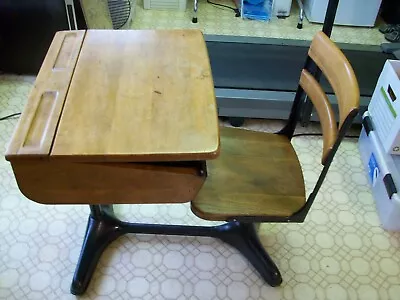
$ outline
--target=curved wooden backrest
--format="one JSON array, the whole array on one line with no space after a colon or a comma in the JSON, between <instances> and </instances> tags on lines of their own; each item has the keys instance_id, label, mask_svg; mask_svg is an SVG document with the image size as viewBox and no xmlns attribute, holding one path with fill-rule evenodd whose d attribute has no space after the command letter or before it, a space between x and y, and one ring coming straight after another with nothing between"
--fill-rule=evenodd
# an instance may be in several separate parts
<instances>
[{"instance_id":1,"label":"curved wooden backrest","mask_svg":"<svg viewBox=\"0 0 400 300\"><path fill-rule=\"evenodd\" d=\"M314 105L319 117L322 129L323 135L323 146L322 162L323 164L333 146L336 140L337 136L337 127L335 117L330 103L325 93L318 82L316 80L307 70L303 69L301 75L300 80L300 84Z\"/></svg>"},{"instance_id":2,"label":"curved wooden backrest","mask_svg":"<svg viewBox=\"0 0 400 300\"><path fill-rule=\"evenodd\" d=\"M341 50L336 46L334 42L330 39L322 32L318 32L313 40L309 50L309 55L322 71L332 87L338 100L340 116L339 128L341 127L348 114L353 110L358 109L360 93L358 83L352 67L351 65Z\"/></svg>"},{"instance_id":3,"label":"curved wooden backrest","mask_svg":"<svg viewBox=\"0 0 400 300\"><path fill-rule=\"evenodd\" d=\"M341 128L349 114L354 110L358 110L360 94L357 80L352 67L347 59L340 49L322 32L318 32L312 42L308 53L311 59L315 62L327 79L332 87L337 98L339 109L339 129ZM335 119L331 105L325 93L318 82L315 79L307 70L303 69L300 80L300 84L313 103L317 111L321 123L324 139L322 163L324 163L335 142L338 133Z\"/></svg>"}]
</instances>

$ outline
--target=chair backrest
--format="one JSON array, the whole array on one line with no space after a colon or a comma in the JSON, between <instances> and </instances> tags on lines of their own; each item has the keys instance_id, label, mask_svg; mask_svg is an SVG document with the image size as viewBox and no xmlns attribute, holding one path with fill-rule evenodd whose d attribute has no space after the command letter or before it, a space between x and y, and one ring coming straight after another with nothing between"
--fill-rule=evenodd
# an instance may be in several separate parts
<instances>
[{"instance_id":1,"label":"chair backrest","mask_svg":"<svg viewBox=\"0 0 400 300\"><path fill-rule=\"evenodd\" d=\"M308 96L314 105L319 117L322 129L323 137L323 145L322 164L326 164L328 161L333 148L338 139L340 130L345 131L344 124L352 120L358 112L360 92L357 80L353 70L348 60L339 48L322 32L318 32L314 38L311 44L308 54L325 76L331 85L336 96L339 108L339 132L336 124L336 120L330 103L327 96L316 79L312 76L308 70L303 68L300 79L300 85Z\"/></svg>"},{"instance_id":2,"label":"chair backrest","mask_svg":"<svg viewBox=\"0 0 400 300\"><path fill-rule=\"evenodd\" d=\"M309 196L304 206L289 219L292 221L303 222L312 205L319 190L325 178L334 156L347 130L351 125L354 118L358 113L359 103L359 90L358 83L353 70L349 62L341 51L323 32L318 32L314 38L309 49L307 61L305 67L301 73L299 85L293 105L290 117L286 126L280 133L285 135L290 139L293 135L298 118L303 104L303 90L311 100L318 114L322 128L323 138L322 171L313 190ZM337 124L331 105L327 96L318 82L310 72L312 60L318 66L329 82L333 89L336 96L339 108L339 127Z\"/></svg>"}]
</instances>

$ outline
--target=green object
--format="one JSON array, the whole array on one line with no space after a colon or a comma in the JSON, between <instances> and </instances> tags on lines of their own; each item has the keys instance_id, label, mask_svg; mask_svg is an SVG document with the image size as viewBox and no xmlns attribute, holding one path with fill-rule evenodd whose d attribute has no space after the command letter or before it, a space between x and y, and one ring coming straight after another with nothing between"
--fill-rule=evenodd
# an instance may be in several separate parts
<instances>
[{"instance_id":1,"label":"green object","mask_svg":"<svg viewBox=\"0 0 400 300\"><path fill-rule=\"evenodd\" d=\"M397 116L397 114L394 108L393 107L391 102L387 95L385 90L382 85L381 89L380 89L383 96L394 118L398 117Z\"/></svg>"}]
</instances>

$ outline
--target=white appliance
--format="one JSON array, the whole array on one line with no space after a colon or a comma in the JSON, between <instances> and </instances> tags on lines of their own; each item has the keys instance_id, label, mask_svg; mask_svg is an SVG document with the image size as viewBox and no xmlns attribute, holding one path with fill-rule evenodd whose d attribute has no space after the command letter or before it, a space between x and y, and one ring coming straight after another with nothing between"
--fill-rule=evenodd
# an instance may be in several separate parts
<instances>
[{"instance_id":1,"label":"white appliance","mask_svg":"<svg viewBox=\"0 0 400 300\"><path fill-rule=\"evenodd\" d=\"M187 6L187 0L144 0L143 4L145 9L164 10L174 10L185 11Z\"/></svg>"},{"instance_id":2,"label":"white appliance","mask_svg":"<svg viewBox=\"0 0 400 300\"><path fill-rule=\"evenodd\" d=\"M340 0L335 20L335 24L342 25L373 27L375 23L382 0ZM323 23L328 5L328 0L303 0L304 9L307 18L310 22Z\"/></svg>"},{"instance_id":3,"label":"white appliance","mask_svg":"<svg viewBox=\"0 0 400 300\"><path fill-rule=\"evenodd\" d=\"M286 17L290 15L291 8L292 4L292 0L274 0L273 3L272 15L279 17Z\"/></svg>"}]
</instances>

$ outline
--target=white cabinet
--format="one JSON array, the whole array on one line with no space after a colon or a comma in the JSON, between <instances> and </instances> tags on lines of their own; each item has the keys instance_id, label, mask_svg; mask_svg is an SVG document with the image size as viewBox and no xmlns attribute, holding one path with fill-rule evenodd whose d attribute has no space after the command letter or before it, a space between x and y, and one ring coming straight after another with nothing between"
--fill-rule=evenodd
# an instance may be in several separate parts
<instances>
[{"instance_id":1,"label":"white cabinet","mask_svg":"<svg viewBox=\"0 0 400 300\"><path fill-rule=\"evenodd\" d=\"M144 0L143 3L144 9L163 10L174 10L185 11L187 6L187 0Z\"/></svg>"},{"instance_id":2,"label":"white cabinet","mask_svg":"<svg viewBox=\"0 0 400 300\"><path fill-rule=\"evenodd\" d=\"M273 11L272 15L275 16L282 17L286 17L290 15L291 6L292 4L292 0L274 0L273 3Z\"/></svg>"},{"instance_id":3,"label":"white cabinet","mask_svg":"<svg viewBox=\"0 0 400 300\"><path fill-rule=\"evenodd\" d=\"M373 27L377 17L382 0L340 0L335 20L335 24L342 25ZM325 15L327 8L328 0L303 0L304 8L307 19L311 22L322 23L324 22Z\"/></svg>"}]
</instances>

